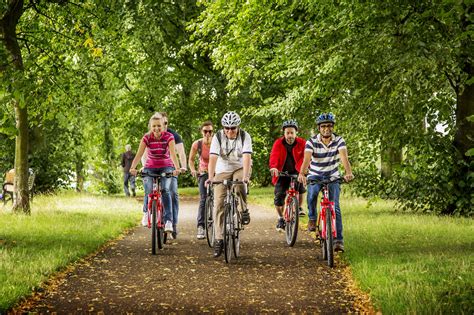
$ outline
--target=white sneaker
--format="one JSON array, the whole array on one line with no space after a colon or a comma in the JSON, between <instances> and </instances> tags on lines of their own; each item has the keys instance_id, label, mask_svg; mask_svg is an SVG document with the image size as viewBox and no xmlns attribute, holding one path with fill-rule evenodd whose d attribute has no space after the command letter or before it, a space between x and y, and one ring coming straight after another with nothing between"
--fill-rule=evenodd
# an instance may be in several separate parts
<instances>
[{"instance_id":1,"label":"white sneaker","mask_svg":"<svg viewBox=\"0 0 474 315\"><path fill-rule=\"evenodd\" d=\"M173 228L172 223L171 221L166 221L165 228L165 232L173 232Z\"/></svg>"},{"instance_id":2,"label":"white sneaker","mask_svg":"<svg viewBox=\"0 0 474 315\"><path fill-rule=\"evenodd\" d=\"M147 227L148 225L148 217L147 213L144 213L141 221L142 226Z\"/></svg>"},{"instance_id":3,"label":"white sneaker","mask_svg":"<svg viewBox=\"0 0 474 315\"><path fill-rule=\"evenodd\" d=\"M198 226L197 239L201 239L200 240L205 238L204 229L202 226Z\"/></svg>"}]
</instances>

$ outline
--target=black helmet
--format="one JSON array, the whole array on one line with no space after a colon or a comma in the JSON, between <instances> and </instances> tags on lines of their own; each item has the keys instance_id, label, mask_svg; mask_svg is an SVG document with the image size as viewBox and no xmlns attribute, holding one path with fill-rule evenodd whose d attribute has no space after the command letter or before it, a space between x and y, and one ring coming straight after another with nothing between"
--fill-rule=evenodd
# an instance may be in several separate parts
<instances>
[{"instance_id":1,"label":"black helmet","mask_svg":"<svg viewBox=\"0 0 474 315\"><path fill-rule=\"evenodd\" d=\"M331 123L335 124L336 123L334 114L332 113L323 113L317 117L316 122L318 126L323 123Z\"/></svg>"},{"instance_id":2,"label":"black helmet","mask_svg":"<svg viewBox=\"0 0 474 315\"><path fill-rule=\"evenodd\" d=\"M286 129L284 128L293 127L297 130L298 130L298 126L297 121L289 119L291 120L284 121L282 125L282 129L284 130Z\"/></svg>"}]
</instances>

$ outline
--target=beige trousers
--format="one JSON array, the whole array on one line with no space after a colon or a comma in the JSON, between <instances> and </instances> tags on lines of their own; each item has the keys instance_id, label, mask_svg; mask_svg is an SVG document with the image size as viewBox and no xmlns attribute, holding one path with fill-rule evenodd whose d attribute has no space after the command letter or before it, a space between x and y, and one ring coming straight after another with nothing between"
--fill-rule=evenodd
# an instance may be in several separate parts
<instances>
[{"instance_id":1,"label":"beige trousers","mask_svg":"<svg viewBox=\"0 0 474 315\"><path fill-rule=\"evenodd\" d=\"M214 215L215 238L218 240L222 240L224 231L224 203L226 196L227 191L225 186L223 184L219 184L215 186L214 193ZM230 180L243 180L243 167L233 172L229 172L216 174L213 180L215 181ZM239 202L240 206L239 211L247 208L246 204L247 198L246 190L244 185L238 185L234 187L239 197L240 195Z\"/></svg>"}]
</instances>

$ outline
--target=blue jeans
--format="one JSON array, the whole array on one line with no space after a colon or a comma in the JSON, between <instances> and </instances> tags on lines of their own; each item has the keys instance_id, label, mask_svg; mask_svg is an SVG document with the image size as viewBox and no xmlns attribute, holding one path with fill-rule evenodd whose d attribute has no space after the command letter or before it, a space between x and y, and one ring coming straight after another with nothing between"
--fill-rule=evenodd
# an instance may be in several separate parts
<instances>
[{"instance_id":1,"label":"blue jeans","mask_svg":"<svg viewBox=\"0 0 474 315\"><path fill-rule=\"evenodd\" d=\"M130 187L134 196L135 196L135 191L136 187L135 182L135 176L132 175L128 172L124 172L124 192L127 197L130 196L129 185L129 181L130 183Z\"/></svg>"},{"instance_id":2,"label":"blue jeans","mask_svg":"<svg viewBox=\"0 0 474 315\"><path fill-rule=\"evenodd\" d=\"M343 242L343 228L341 211L339 202L340 190L340 184L336 182L328 185L329 191L329 197L330 201L334 202L336 217L336 227L337 235L336 240ZM308 211L308 216L310 220L317 220L317 201L318 195L322 188L322 185L316 184L309 184L307 188L308 193L307 197Z\"/></svg>"},{"instance_id":3,"label":"blue jeans","mask_svg":"<svg viewBox=\"0 0 474 315\"><path fill-rule=\"evenodd\" d=\"M161 191L161 197L164 210L164 220L165 222L169 221L173 222L172 207L171 191L172 177L163 177L160 179ZM148 194L152 193L153 187L153 179L147 176L143 178L143 183L145 191L143 210L145 212L147 212L148 202ZM172 167L165 167L163 168L145 168L143 172L153 174L167 173L171 172L175 169Z\"/></svg>"},{"instance_id":4,"label":"blue jeans","mask_svg":"<svg viewBox=\"0 0 474 315\"><path fill-rule=\"evenodd\" d=\"M205 206L207 195L207 189L205 185L205 182L208 178L208 173L204 173L206 174L203 174L198 177L199 185L200 201L198 210L197 221L197 226L201 226L204 227L205 225Z\"/></svg>"},{"instance_id":5,"label":"blue jeans","mask_svg":"<svg viewBox=\"0 0 474 315\"><path fill-rule=\"evenodd\" d=\"M173 229L175 233L177 231L176 226L178 223L179 203L178 182L178 178L176 177L171 177L171 182L170 191L172 203L172 215Z\"/></svg>"}]
</instances>

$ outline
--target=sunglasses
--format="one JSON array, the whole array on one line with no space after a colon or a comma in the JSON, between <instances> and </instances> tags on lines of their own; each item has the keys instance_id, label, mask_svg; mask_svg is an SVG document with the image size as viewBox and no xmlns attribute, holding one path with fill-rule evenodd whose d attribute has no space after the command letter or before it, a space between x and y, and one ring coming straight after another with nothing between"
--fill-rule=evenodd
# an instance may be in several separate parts
<instances>
[{"instance_id":1,"label":"sunglasses","mask_svg":"<svg viewBox=\"0 0 474 315\"><path fill-rule=\"evenodd\" d=\"M232 130L233 131L237 129L237 127L224 127L225 130Z\"/></svg>"},{"instance_id":2,"label":"sunglasses","mask_svg":"<svg viewBox=\"0 0 474 315\"><path fill-rule=\"evenodd\" d=\"M320 128L331 128L334 126L331 124L327 124L329 125L320 125Z\"/></svg>"},{"instance_id":3,"label":"sunglasses","mask_svg":"<svg viewBox=\"0 0 474 315\"><path fill-rule=\"evenodd\" d=\"M211 134L213 133L213 130L201 130L206 134L208 133Z\"/></svg>"}]
</instances>

